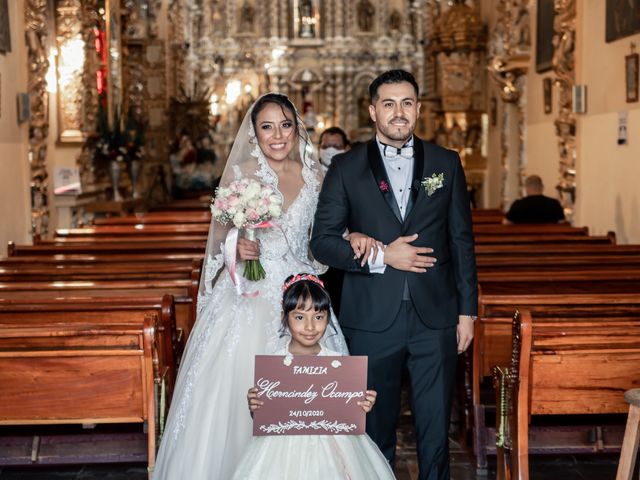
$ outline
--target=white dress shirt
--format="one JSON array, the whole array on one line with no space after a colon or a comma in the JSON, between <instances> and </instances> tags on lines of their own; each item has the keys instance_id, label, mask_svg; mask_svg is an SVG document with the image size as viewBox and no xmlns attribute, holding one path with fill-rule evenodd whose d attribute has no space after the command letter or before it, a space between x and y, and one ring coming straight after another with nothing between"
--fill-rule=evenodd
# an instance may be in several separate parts
<instances>
[{"instance_id":1,"label":"white dress shirt","mask_svg":"<svg viewBox=\"0 0 640 480\"><path fill-rule=\"evenodd\" d=\"M394 196L403 220L405 216L408 203L411 191L411 185L413 177L414 159L413 154L409 159L397 154L394 158L385 157L385 147L376 135L376 140ZM369 267L371 273L384 273L386 266L384 262L384 251L378 248L378 254L374 263L373 259L373 250L368 259ZM404 146L407 147L413 147L413 135Z\"/></svg>"}]
</instances>

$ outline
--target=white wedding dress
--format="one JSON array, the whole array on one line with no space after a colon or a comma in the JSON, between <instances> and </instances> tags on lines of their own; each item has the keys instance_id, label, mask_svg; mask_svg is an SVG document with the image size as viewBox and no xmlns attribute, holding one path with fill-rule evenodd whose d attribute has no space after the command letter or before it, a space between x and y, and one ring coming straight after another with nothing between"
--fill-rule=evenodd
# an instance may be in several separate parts
<instances>
[{"instance_id":1,"label":"white wedding dress","mask_svg":"<svg viewBox=\"0 0 640 480\"><path fill-rule=\"evenodd\" d=\"M393 480L395 477L389 464L377 446L368 435L275 435L254 437L248 445L232 480ZM323 347L318 355L325 356L342 355ZM285 356L289 354L287 346L276 354Z\"/></svg>"},{"instance_id":2,"label":"white wedding dress","mask_svg":"<svg viewBox=\"0 0 640 480\"><path fill-rule=\"evenodd\" d=\"M261 251L260 259L267 275L266 279L249 283L260 292L254 299L239 296L227 270L223 270L223 254L207 255L203 275L207 289L199 295L197 321L191 334L183 357L153 477L157 480L229 480L252 437L252 425L246 399L247 391L254 385L254 355L278 352L289 339L281 333L281 306L283 281L290 275L302 272L315 273L308 246L311 225L315 211L321 180L316 162L303 162L302 175L305 183L296 198L277 221L279 227L258 230ZM256 146L251 155L257 156L259 167L254 175L262 182L277 187L277 177ZM347 352L342 333L329 329L323 342L330 348L343 353Z\"/></svg>"}]
</instances>

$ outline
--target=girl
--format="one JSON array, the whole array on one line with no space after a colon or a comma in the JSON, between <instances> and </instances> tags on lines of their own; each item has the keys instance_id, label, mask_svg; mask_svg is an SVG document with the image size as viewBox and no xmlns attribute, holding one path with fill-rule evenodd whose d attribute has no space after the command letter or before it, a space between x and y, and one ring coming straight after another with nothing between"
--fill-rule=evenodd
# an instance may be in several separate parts
<instances>
[{"instance_id":1,"label":"girl","mask_svg":"<svg viewBox=\"0 0 640 480\"><path fill-rule=\"evenodd\" d=\"M294 435L253 437L234 475L233 480L297 480L302 479L313 480L338 479L361 480L386 480L395 478L388 463L373 441L365 435ZM291 337L287 345L277 355L313 355L332 356L342 355L323 346L327 337L338 332L331 319L329 296L322 283L314 274L299 274L286 279L283 289L283 300L282 333ZM258 397L258 388L250 388L247 398L252 413L264 404ZM367 389L365 399L358 403L365 412L369 412L375 402L376 392Z\"/></svg>"}]
</instances>

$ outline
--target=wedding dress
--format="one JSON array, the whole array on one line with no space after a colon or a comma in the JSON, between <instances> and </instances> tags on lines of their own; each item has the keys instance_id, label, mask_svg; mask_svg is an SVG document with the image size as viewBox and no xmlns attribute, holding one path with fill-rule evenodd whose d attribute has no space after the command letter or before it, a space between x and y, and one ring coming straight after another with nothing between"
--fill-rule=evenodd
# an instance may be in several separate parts
<instances>
[{"instance_id":1,"label":"wedding dress","mask_svg":"<svg viewBox=\"0 0 640 480\"><path fill-rule=\"evenodd\" d=\"M167 421L159 450L153 477L157 480L229 480L252 436L252 425L246 399L247 391L254 385L254 355L276 353L288 340L281 330L282 285L288 276L302 272L317 273L320 266L311 259L308 245L310 232L322 179L318 162L314 160L311 144L299 119L300 143L298 150L304 184L296 197L276 222L278 226L258 230L257 237L260 243L260 260L266 272L266 279L250 283L249 288L260 293L254 297L240 295L230 273L224 268L224 240L230 230L212 221L199 294L197 320L188 341L182 360ZM259 146L251 123L249 110L236 138L220 184L225 185L234 179L249 176L272 186L279 193L277 175L270 167ZM347 354L342 332L331 330L321 342L332 350Z\"/></svg>"}]
</instances>

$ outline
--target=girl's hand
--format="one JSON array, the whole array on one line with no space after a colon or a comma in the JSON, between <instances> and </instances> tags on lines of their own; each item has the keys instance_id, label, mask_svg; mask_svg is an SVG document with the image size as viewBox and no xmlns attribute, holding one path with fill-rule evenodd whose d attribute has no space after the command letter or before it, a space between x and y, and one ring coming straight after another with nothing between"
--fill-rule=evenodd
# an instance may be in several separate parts
<instances>
[{"instance_id":1,"label":"girl's hand","mask_svg":"<svg viewBox=\"0 0 640 480\"><path fill-rule=\"evenodd\" d=\"M258 398L258 387L254 387L250 389L249 388L247 396L248 404L251 414L262 406L264 402Z\"/></svg>"},{"instance_id":2,"label":"girl's hand","mask_svg":"<svg viewBox=\"0 0 640 480\"><path fill-rule=\"evenodd\" d=\"M361 406L365 413L369 413L373 407L375 403L377 395L377 392L373 390L367 390L365 393L365 399L356 403Z\"/></svg>"},{"instance_id":3,"label":"girl's hand","mask_svg":"<svg viewBox=\"0 0 640 480\"><path fill-rule=\"evenodd\" d=\"M239 236L237 244L237 256L242 260L258 260L260 253L260 248L259 243L240 237Z\"/></svg>"},{"instance_id":4,"label":"girl's hand","mask_svg":"<svg viewBox=\"0 0 640 480\"><path fill-rule=\"evenodd\" d=\"M373 249L373 254L372 261L375 262L379 251L384 249L382 242L359 232L352 232L345 238L349 241L354 252L354 259L362 257L361 266L364 266L367 262L370 255Z\"/></svg>"}]
</instances>

